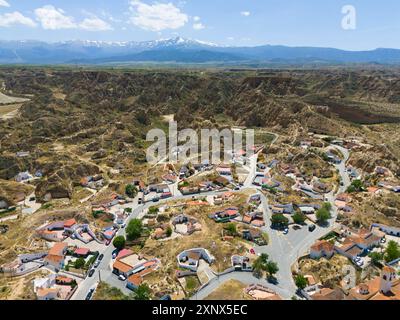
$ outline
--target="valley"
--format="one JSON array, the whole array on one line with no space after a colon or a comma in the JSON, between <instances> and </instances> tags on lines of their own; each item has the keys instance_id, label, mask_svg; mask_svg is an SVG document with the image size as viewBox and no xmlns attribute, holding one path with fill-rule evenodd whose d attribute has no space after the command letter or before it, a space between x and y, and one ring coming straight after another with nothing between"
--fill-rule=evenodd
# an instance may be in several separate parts
<instances>
[{"instance_id":1,"label":"valley","mask_svg":"<svg viewBox=\"0 0 400 320\"><path fill-rule=\"evenodd\" d=\"M354 290L364 283L372 281L388 268L399 270L400 250L390 255L390 246L398 248L400 223L400 69L375 68L269 69L228 70L224 69L134 69L47 67L1 67L0 73L0 173L0 297L7 299L111 299L121 300L138 299L140 289L153 299L223 299L229 290L235 290L235 299L287 300L292 299L312 300L339 290L343 299L358 297ZM166 133L171 120L177 121L179 131L188 127L198 132L207 128L235 130L255 129L254 156L231 150L231 160L226 163L203 163L194 157L187 163L173 163L167 160L152 164L146 162L146 132L157 127ZM349 266L357 270L357 278L353 288L345 289L342 271L329 266L331 258L341 266ZM300 285L301 276L310 279L306 286Z\"/></svg>"}]
</instances>

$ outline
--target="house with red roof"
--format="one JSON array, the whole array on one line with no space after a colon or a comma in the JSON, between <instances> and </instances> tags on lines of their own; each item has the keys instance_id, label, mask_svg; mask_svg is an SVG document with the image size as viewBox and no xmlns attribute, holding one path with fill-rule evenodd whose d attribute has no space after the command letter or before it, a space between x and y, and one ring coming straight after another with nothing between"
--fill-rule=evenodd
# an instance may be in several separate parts
<instances>
[{"instance_id":1,"label":"house with red roof","mask_svg":"<svg viewBox=\"0 0 400 320\"><path fill-rule=\"evenodd\" d=\"M47 256L43 259L46 264L51 266L58 270L62 269L64 265L64 259L67 252L68 245L65 243L56 243L49 251Z\"/></svg>"},{"instance_id":2,"label":"house with red roof","mask_svg":"<svg viewBox=\"0 0 400 320\"><path fill-rule=\"evenodd\" d=\"M323 240L316 242L310 249L310 258L314 259L318 259L322 257L331 258L334 254L334 244L331 243L325 240Z\"/></svg>"},{"instance_id":3,"label":"house with red roof","mask_svg":"<svg viewBox=\"0 0 400 320\"><path fill-rule=\"evenodd\" d=\"M75 219L73 218L65 221L64 222L64 228L70 228L76 224L77 223Z\"/></svg>"},{"instance_id":4,"label":"house with red roof","mask_svg":"<svg viewBox=\"0 0 400 320\"><path fill-rule=\"evenodd\" d=\"M86 258L90 253L90 249L86 248L78 248L74 250L74 255L78 257L81 257Z\"/></svg>"}]
</instances>

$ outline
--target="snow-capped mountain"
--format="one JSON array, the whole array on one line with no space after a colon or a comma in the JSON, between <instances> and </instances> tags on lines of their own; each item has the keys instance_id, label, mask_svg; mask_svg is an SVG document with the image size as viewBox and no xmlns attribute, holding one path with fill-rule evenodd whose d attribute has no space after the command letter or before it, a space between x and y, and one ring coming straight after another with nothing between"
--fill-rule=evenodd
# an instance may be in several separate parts
<instances>
[{"instance_id":1,"label":"snow-capped mountain","mask_svg":"<svg viewBox=\"0 0 400 320\"><path fill-rule=\"evenodd\" d=\"M297 64L320 63L367 63L400 64L400 50L392 49L379 49L368 51L348 51L330 48L271 46L271 45L252 47L227 47L198 40L178 37L174 38L139 42L133 41L118 42L102 41L77 40L49 43L38 41L0 41L0 64L18 63L23 64L97 64L151 62L194 63L248 63Z\"/></svg>"}]
</instances>

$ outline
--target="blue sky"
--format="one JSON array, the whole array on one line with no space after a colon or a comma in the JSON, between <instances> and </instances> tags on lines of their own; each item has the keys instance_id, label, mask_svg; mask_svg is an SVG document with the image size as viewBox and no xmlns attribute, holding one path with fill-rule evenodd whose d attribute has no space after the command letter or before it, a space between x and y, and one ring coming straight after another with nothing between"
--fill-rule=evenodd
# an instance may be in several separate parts
<instances>
[{"instance_id":1,"label":"blue sky","mask_svg":"<svg viewBox=\"0 0 400 320\"><path fill-rule=\"evenodd\" d=\"M395 0L211 0L73 0L0 0L0 40L22 40L31 39L49 41L60 41L76 39L87 40L122 41L142 41L181 36L225 45L248 46L267 44L278 44L294 46L313 46L334 47L352 50L369 49L380 47L400 48L400 1ZM341 9L345 5L352 5L356 10L356 29L344 30L341 23L344 16Z\"/></svg>"}]
</instances>

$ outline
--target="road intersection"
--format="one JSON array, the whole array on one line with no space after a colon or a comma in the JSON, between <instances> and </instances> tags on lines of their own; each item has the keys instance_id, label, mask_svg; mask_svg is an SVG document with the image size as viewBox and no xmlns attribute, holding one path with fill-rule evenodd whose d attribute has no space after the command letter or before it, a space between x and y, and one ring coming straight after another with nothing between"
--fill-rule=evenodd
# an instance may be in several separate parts
<instances>
[{"instance_id":1,"label":"road intersection","mask_svg":"<svg viewBox=\"0 0 400 320\"><path fill-rule=\"evenodd\" d=\"M259 279L253 276L252 273L238 272L234 272L215 277L195 295L192 299L203 299L220 285L226 281L234 279L242 282L246 284L251 284L258 283L273 289L285 299L289 299L294 296L297 289L292 276L291 267L301 256L305 255L311 246L319 239L333 230L336 221L338 210L333 203L336 195L345 191L350 184L350 178L346 171L345 164L349 157L349 153L347 149L337 146L332 146L341 152L344 158L341 164L335 165L341 177L343 184L336 193L332 192L326 196L326 200L332 204L333 208L333 215L327 227L317 226L314 232L310 232L304 227L298 231L291 230L288 235L284 235L280 232L271 228L271 219L272 213L270 209L267 197L261 192L261 188L254 186L252 183L256 175L257 167L257 154L250 157L249 162L250 173L241 189L234 192L239 192L247 190L256 190L261 197L261 203L264 214L264 219L267 225L262 229L269 235L269 245L261 247L255 247L256 254L267 253L271 260L275 261L279 267L279 271L276 276L277 280L277 284L273 284L264 279ZM118 286L124 292L128 292L126 288L121 288L123 283L118 280L112 273L112 252L116 249L110 244L102 253L104 257L92 277L88 277L81 282L77 290L71 300L84 300L89 290L96 287L100 281L105 281L114 286ZM135 201L128 206L132 208L132 212L125 223L140 216L143 211L155 204L151 202L140 205L137 204L137 198ZM157 204L165 203L172 200L180 200L191 199L193 195L182 196L177 192L173 192L174 197L167 199L162 199ZM214 192L203 193L202 196L216 195L222 191L212 191ZM115 236L126 236L125 229L120 229Z\"/></svg>"}]
</instances>

